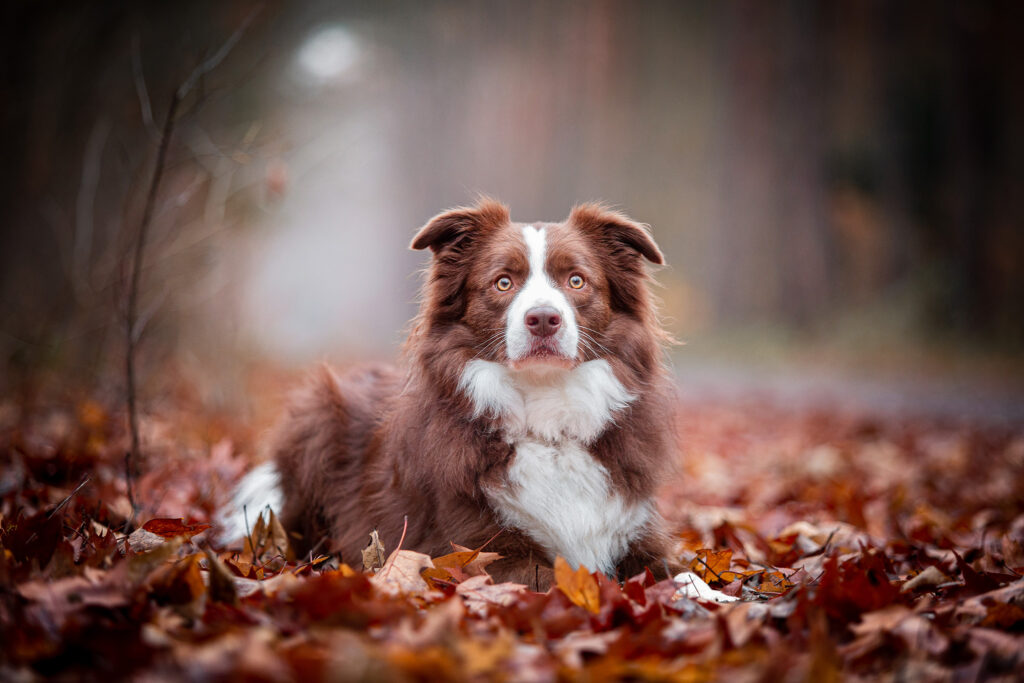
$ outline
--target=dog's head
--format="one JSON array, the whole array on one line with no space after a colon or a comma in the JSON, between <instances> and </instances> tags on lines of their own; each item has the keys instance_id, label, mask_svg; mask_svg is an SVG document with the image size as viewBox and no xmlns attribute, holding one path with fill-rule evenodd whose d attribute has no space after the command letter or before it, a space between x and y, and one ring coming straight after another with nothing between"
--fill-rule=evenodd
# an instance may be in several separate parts
<instances>
[{"instance_id":1,"label":"dog's head","mask_svg":"<svg viewBox=\"0 0 1024 683\"><path fill-rule=\"evenodd\" d=\"M643 347L645 357L663 336L650 297L644 260L661 265L664 258L645 227L604 206L589 204L575 207L563 223L512 223L506 206L492 200L482 200L475 207L451 209L431 219L412 240L411 247L433 251L416 332L424 338L464 348L466 357L498 362L515 371L540 371L548 368L573 367L585 361L612 356L625 357Z\"/></svg>"}]
</instances>

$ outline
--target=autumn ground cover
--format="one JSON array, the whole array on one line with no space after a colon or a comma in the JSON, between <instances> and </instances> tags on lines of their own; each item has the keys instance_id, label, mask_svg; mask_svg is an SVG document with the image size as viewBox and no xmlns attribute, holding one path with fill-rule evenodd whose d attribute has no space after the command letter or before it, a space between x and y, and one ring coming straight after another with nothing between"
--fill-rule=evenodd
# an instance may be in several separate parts
<instances>
[{"instance_id":1,"label":"autumn ground cover","mask_svg":"<svg viewBox=\"0 0 1024 683\"><path fill-rule=\"evenodd\" d=\"M725 604L689 598L681 585L642 574L621 583L558 563L557 586L544 594L513 584L494 585L486 573L492 553L454 545L450 555L428 559L385 538L361 557L295 556L275 519L255 520L245 549L217 548L203 532L214 508L257 454L268 416L215 414L184 390L148 403L142 423L145 460L129 491L126 477L124 417L113 394L3 400L0 418L0 678L262 680L832 680L836 679L1019 680L1024 662L1024 427L944 418L899 416L818 405L795 408L766 398L718 399L688 396L678 406L682 452L675 475L666 483L661 506L677 536L679 559L712 587L739 600Z\"/></svg>"}]
</instances>

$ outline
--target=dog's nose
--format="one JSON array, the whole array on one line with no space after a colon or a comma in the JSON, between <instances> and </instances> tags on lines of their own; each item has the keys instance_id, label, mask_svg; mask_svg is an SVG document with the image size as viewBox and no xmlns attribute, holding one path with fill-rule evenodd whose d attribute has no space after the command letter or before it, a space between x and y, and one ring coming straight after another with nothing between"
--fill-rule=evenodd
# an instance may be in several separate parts
<instances>
[{"instance_id":1,"label":"dog's nose","mask_svg":"<svg viewBox=\"0 0 1024 683\"><path fill-rule=\"evenodd\" d=\"M561 317L559 313L555 308L548 306L540 306L528 310L525 315L525 322L526 326L532 334L541 337L546 337L554 335L558 330L561 324Z\"/></svg>"}]
</instances>

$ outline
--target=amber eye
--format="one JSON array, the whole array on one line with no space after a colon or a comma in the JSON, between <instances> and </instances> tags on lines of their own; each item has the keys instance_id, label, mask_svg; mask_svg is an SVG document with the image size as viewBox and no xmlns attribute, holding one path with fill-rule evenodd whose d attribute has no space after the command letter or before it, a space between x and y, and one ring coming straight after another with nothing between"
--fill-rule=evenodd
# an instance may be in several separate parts
<instances>
[{"instance_id":1,"label":"amber eye","mask_svg":"<svg viewBox=\"0 0 1024 683\"><path fill-rule=\"evenodd\" d=\"M584 285L584 278L576 273L569 278L568 283L571 288L576 289L581 289Z\"/></svg>"},{"instance_id":2,"label":"amber eye","mask_svg":"<svg viewBox=\"0 0 1024 683\"><path fill-rule=\"evenodd\" d=\"M512 287L512 283L511 279L506 276L502 276L495 283L495 288L503 292L510 290Z\"/></svg>"}]
</instances>

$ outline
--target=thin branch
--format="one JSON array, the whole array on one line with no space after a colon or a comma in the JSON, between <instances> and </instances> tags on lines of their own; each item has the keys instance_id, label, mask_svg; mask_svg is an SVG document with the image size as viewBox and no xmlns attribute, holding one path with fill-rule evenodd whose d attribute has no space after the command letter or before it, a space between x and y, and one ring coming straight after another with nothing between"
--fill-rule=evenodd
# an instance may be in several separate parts
<instances>
[{"instance_id":1,"label":"thin branch","mask_svg":"<svg viewBox=\"0 0 1024 683\"><path fill-rule=\"evenodd\" d=\"M154 170L137 236L131 270L126 311L125 335L126 339L126 379L131 447L126 464L126 473L129 478L129 491L131 487L130 479L135 475L141 455L138 423L135 374L136 326L139 287L143 256L156 200L166 163L166 158L180 101L176 91L171 100L161 136ZM133 517L136 510L133 502Z\"/></svg>"},{"instance_id":2,"label":"thin branch","mask_svg":"<svg viewBox=\"0 0 1024 683\"><path fill-rule=\"evenodd\" d=\"M93 251L94 215L95 199L100 179L102 155L111 126L109 119L103 118L96 121L89 136L83 156L81 180L76 202L73 243L71 275L72 284L76 291L81 287L81 283L86 280L85 274Z\"/></svg>"},{"instance_id":3,"label":"thin branch","mask_svg":"<svg viewBox=\"0 0 1024 683\"><path fill-rule=\"evenodd\" d=\"M135 363L136 347L141 331L137 325L138 301L143 258L162 178L166 167L167 155L181 102L195 86L203 76L218 66L227 56L238 42L261 7L256 7L215 53L200 64L173 93L160 137L156 160L139 227L132 261L125 316L127 402L131 443L131 449L126 457L126 474L130 495L132 491L132 479L137 473L141 452L138 423ZM141 60L137 59L136 86L145 119L149 101L141 74ZM132 519L137 512L136 503L132 501Z\"/></svg>"},{"instance_id":4,"label":"thin branch","mask_svg":"<svg viewBox=\"0 0 1024 683\"><path fill-rule=\"evenodd\" d=\"M154 121L150 99L145 81L141 57L141 51L139 33L135 32L132 38L132 59L133 77L137 96L139 101L142 119L147 131L155 140L159 140L160 132Z\"/></svg>"},{"instance_id":5,"label":"thin branch","mask_svg":"<svg viewBox=\"0 0 1024 683\"><path fill-rule=\"evenodd\" d=\"M179 101L184 99L203 77L217 67L227 56L239 41L251 22L262 11L262 6L257 6L243 21L236 30L214 54L198 65L184 82L178 88L175 95Z\"/></svg>"},{"instance_id":6,"label":"thin branch","mask_svg":"<svg viewBox=\"0 0 1024 683\"><path fill-rule=\"evenodd\" d=\"M90 476L86 475L77 487L54 508L47 516L47 521L55 515L86 485L90 480Z\"/></svg>"},{"instance_id":7,"label":"thin branch","mask_svg":"<svg viewBox=\"0 0 1024 683\"><path fill-rule=\"evenodd\" d=\"M133 483L134 478L131 469L132 460L130 452L126 452L124 460L125 464L125 476L127 488L127 493L131 509L131 514L125 522L122 529L125 534L130 533L132 525L136 516L138 509L134 498Z\"/></svg>"}]
</instances>

